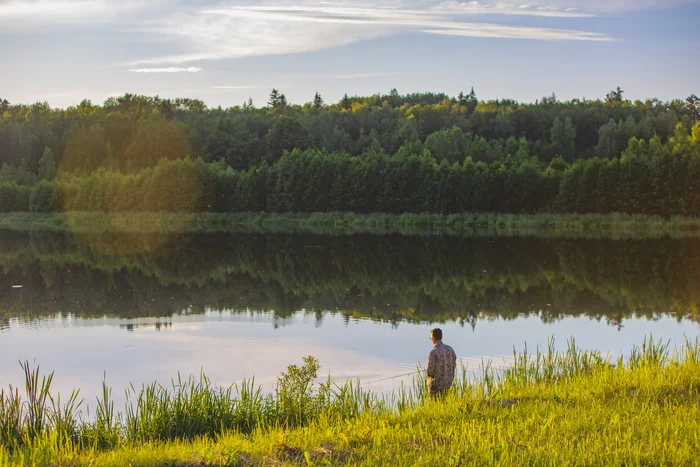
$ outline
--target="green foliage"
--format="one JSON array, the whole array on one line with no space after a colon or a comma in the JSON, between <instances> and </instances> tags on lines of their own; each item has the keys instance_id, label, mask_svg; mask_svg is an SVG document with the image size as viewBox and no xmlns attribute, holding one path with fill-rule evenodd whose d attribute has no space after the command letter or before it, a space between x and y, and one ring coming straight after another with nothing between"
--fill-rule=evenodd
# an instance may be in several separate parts
<instances>
[{"instance_id":1,"label":"green foliage","mask_svg":"<svg viewBox=\"0 0 700 467\"><path fill-rule=\"evenodd\" d=\"M227 119L222 119L218 124L215 131L209 137L205 150L214 160L221 159L229 166L237 170L242 170L252 165L260 163L264 154L262 142L249 130L247 125L244 120L240 119L235 120Z\"/></svg>"},{"instance_id":2,"label":"green foliage","mask_svg":"<svg viewBox=\"0 0 700 467\"><path fill-rule=\"evenodd\" d=\"M568 116L563 122L560 118L556 118L551 130L552 148L552 153L560 155L568 162L574 161L576 145L576 134L575 129L570 118Z\"/></svg>"},{"instance_id":3,"label":"green foliage","mask_svg":"<svg viewBox=\"0 0 700 467\"><path fill-rule=\"evenodd\" d=\"M55 155L53 149L46 147L39 162L38 176L42 179L51 180L55 178L57 172Z\"/></svg>"},{"instance_id":4,"label":"green foliage","mask_svg":"<svg viewBox=\"0 0 700 467\"><path fill-rule=\"evenodd\" d=\"M311 143L310 137L306 129L297 121L291 117L281 116L275 121L266 138L270 161L275 161L280 158L285 151L290 151L294 149L307 149Z\"/></svg>"},{"instance_id":5,"label":"green foliage","mask_svg":"<svg viewBox=\"0 0 700 467\"><path fill-rule=\"evenodd\" d=\"M432 133L425 141L425 147L436 160L446 160L451 163L456 162L462 162L468 153L469 149L469 137L463 133L461 129L457 127Z\"/></svg>"},{"instance_id":6,"label":"green foliage","mask_svg":"<svg viewBox=\"0 0 700 467\"><path fill-rule=\"evenodd\" d=\"M49 210L116 212L249 212L253 211L284 212L426 213L452 214L469 212L516 213L618 213L694 217L700 214L700 149L697 124L691 129L679 123L666 144L657 136L647 142L632 136L620 158L602 159L580 159L569 165L563 157L555 156L547 166L532 155L527 141L510 139L501 144L490 143L480 137L473 138L456 127L431 134L423 144L419 139L407 141L392 157L374 149L362 156L300 149L310 144L308 132L290 117L280 116L266 139L278 159L272 164L263 163L244 171L234 171L224 160L209 164L200 159L160 159L153 167L130 173L102 169L78 174L61 173L55 180L58 194L51 194L46 183L39 187L31 174L21 178L21 170L6 165L0 173L0 179L18 178L31 186L20 185L12 181L0 183L0 211L30 210L45 212ZM599 148L616 146L617 134L602 139ZM497 153L507 153L507 158L482 162ZM554 125L572 136L565 121ZM621 127L611 121L610 125L617 133ZM29 193L35 193L35 203L31 202ZM566 146L559 140L559 151ZM569 150L575 141L568 140Z\"/></svg>"},{"instance_id":7,"label":"green foliage","mask_svg":"<svg viewBox=\"0 0 700 467\"><path fill-rule=\"evenodd\" d=\"M340 102L340 107L345 110L350 110L352 106L352 101L349 97L347 93L346 93Z\"/></svg>"},{"instance_id":8,"label":"green foliage","mask_svg":"<svg viewBox=\"0 0 700 467\"><path fill-rule=\"evenodd\" d=\"M13 182L2 182L0 185L0 212L14 212L29 211L29 202L32 189L29 187L19 185Z\"/></svg>"},{"instance_id":9,"label":"green foliage","mask_svg":"<svg viewBox=\"0 0 700 467\"><path fill-rule=\"evenodd\" d=\"M279 107L282 99L282 96L277 89L272 89L268 103L268 106L273 109L275 109Z\"/></svg>"},{"instance_id":10,"label":"green foliage","mask_svg":"<svg viewBox=\"0 0 700 467\"><path fill-rule=\"evenodd\" d=\"M29 200L28 210L32 212L56 212L61 210L59 190L59 187L57 183L43 180L33 187Z\"/></svg>"},{"instance_id":11,"label":"green foliage","mask_svg":"<svg viewBox=\"0 0 700 467\"><path fill-rule=\"evenodd\" d=\"M67 401L63 405L59 394L54 398L50 392L54 374L41 375L39 366L32 368L29 361L19 362L24 374L25 383L23 400L18 388L0 389L0 449L18 450L30 446L34 446L37 439L45 438L50 433L57 444L68 447L78 440L80 423L78 411L82 403L78 398L78 391L73 391Z\"/></svg>"},{"instance_id":12,"label":"green foliage","mask_svg":"<svg viewBox=\"0 0 700 467\"><path fill-rule=\"evenodd\" d=\"M151 167L164 160L183 158L193 152L187 136L187 127L180 123L155 116L140 124L132 137L132 141L126 150L121 161L121 166L129 170Z\"/></svg>"},{"instance_id":13,"label":"green foliage","mask_svg":"<svg viewBox=\"0 0 700 467\"><path fill-rule=\"evenodd\" d=\"M324 105L324 101L320 94L317 92L314 97L313 103L313 107L316 109L321 109Z\"/></svg>"},{"instance_id":14,"label":"green foliage","mask_svg":"<svg viewBox=\"0 0 700 467\"><path fill-rule=\"evenodd\" d=\"M14 183L21 186L31 186L37 182L37 176L29 169L25 163L23 163L19 166L14 166L7 164L3 164L2 169L0 169L0 183Z\"/></svg>"},{"instance_id":15,"label":"green foliage","mask_svg":"<svg viewBox=\"0 0 700 467\"><path fill-rule=\"evenodd\" d=\"M387 95L345 97L337 104L325 106L319 94L309 106L290 105L279 91L272 90L270 108L260 109L251 106L209 109L200 101L130 95L110 99L100 106L87 101L65 110L51 109L45 102L29 106L4 104L0 124L0 182L35 188L40 179L57 180L60 203L41 203L44 209L96 210L106 212L203 210L221 212L260 211L430 213L484 212L511 213L563 212L598 213L614 212L698 216L698 101L693 95L684 101L624 101L620 88L610 94L607 101L575 100L561 103L554 95L532 105L505 99L480 103L473 92L455 97L430 93L401 95L394 89ZM2 212L27 205L26 193L11 196L6 188ZM546 166L559 156L572 167ZM175 166L166 164L190 156L194 161ZM283 153L297 151L292 159L281 161ZM199 161L213 164L204 168Z\"/></svg>"},{"instance_id":16,"label":"green foliage","mask_svg":"<svg viewBox=\"0 0 700 467\"><path fill-rule=\"evenodd\" d=\"M279 410L283 425L290 426L306 424L318 412L317 401L317 390L315 382L318 375L319 363L317 359L312 356L304 357L304 364L300 367L296 365L291 365L277 378L276 395L279 406Z\"/></svg>"},{"instance_id":17,"label":"green foliage","mask_svg":"<svg viewBox=\"0 0 700 467\"><path fill-rule=\"evenodd\" d=\"M114 157L114 148L107 138L107 134L103 126L99 124L93 124L88 126L77 126L72 129L69 136L61 163L61 169L69 172L78 171L90 172L100 167L104 161Z\"/></svg>"},{"instance_id":18,"label":"green foliage","mask_svg":"<svg viewBox=\"0 0 700 467\"><path fill-rule=\"evenodd\" d=\"M616 89L606 94L606 101L605 99L606 104L614 107L616 106L620 106L624 103L623 96L624 91L618 86Z\"/></svg>"}]
</instances>

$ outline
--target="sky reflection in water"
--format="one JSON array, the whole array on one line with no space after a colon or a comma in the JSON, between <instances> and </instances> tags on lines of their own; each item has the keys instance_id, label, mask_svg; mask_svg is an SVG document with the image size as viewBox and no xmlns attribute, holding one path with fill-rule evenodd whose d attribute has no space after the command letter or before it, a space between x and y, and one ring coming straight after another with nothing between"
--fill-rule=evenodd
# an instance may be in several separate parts
<instances>
[{"instance_id":1,"label":"sky reflection in water","mask_svg":"<svg viewBox=\"0 0 700 467\"><path fill-rule=\"evenodd\" d=\"M272 389L276 378L289 364L299 363L305 355L315 355L322 364L321 375L330 374L335 380L356 379L367 382L414 371L418 363L424 364L431 345L427 337L432 324L401 323L397 326L360 319L344 320L342 316L326 316L319 326L314 315L301 313L279 320L271 314L211 312L202 315L184 316L176 315L170 318L125 320L112 318L88 319L57 317L29 325L13 320L9 323L9 331L0 336L0 382L21 384L21 373L17 359L35 359L45 370L56 369L55 388L63 394L79 387L89 403L99 389L105 370L108 384L113 387L118 406L123 402L123 390L131 383L158 381L164 384L177 375L198 375L201 368L213 382L224 386L252 377L267 390ZM454 323L442 324L446 342L452 345L469 370L477 370L482 358L491 358L497 366L506 363L514 344L520 351L526 341L529 349L546 345L549 337L555 336L558 348L565 347L567 338L574 337L581 348L598 349L613 356L625 353L650 333L671 340L672 344L681 344L686 336L693 339L700 335L698 323L664 318L654 322L644 319L629 319L621 329L603 322L585 318L567 318L551 325L531 316L514 320L479 321L474 329ZM389 390L411 379L407 377L371 384L374 390Z\"/></svg>"},{"instance_id":2,"label":"sky reflection in water","mask_svg":"<svg viewBox=\"0 0 700 467\"><path fill-rule=\"evenodd\" d=\"M154 234L93 234L0 232L0 386L23 383L18 360L35 359L44 371L56 370L54 388L65 394L78 387L91 405L105 373L119 407L128 383L169 382L173 376L205 373L216 384L226 385L252 377L268 391L284 368L310 354L319 358L323 374L337 379L358 378L366 382L411 372L430 350L429 330L436 325L444 329L446 341L473 371L485 357L499 364L516 349L543 347L552 335L561 349L572 336L583 349L597 349L616 357L651 334L677 344L699 337L700 271L700 239L658 239L636 240L420 237L385 235L328 236L271 234L197 234L161 236ZM410 377L373 383L375 390L391 390Z\"/></svg>"}]
</instances>

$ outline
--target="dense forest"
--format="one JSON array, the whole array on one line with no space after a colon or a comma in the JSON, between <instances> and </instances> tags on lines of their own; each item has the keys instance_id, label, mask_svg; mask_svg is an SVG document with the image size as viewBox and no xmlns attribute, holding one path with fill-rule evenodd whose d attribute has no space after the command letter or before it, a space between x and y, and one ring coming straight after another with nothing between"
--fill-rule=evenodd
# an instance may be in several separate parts
<instances>
[{"instance_id":1,"label":"dense forest","mask_svg":"<svg viewBox=\"0 0 700 467\"><path fill-rule=\"evenodd\" d=\"M474 91L454 97L433 93L401 95L394 89L389 94L366 97L344 97L339 103L327 105L319 94L305 105L293 105L276 89L265 107L256 107L252 101L227 109L207 107L197 99L165 99L128 94L107 100L101 107L86 100L69 109L52 109L48 104L14 105L0 98L0 212L26 211L43 212L72 211L128 212L138 211L199 212L315 212L346 211L362 213L457 212L531 213L546 212L605 213L617 212L691 216L700 216L700 97L670 101L627 101L619 87L601 100L558 101L554 95L529 104L509 100L479 101Z\"/></svg>"},{"instance_id":2,"label":"dense forest","mask_svg":"<svg viewBox=\"0 0 700 467\"><path fill-rule=\"evenodd\" d=\"M12 318L27 321L58 314L88 317L167 317L177 313L202 313L208 310L267 311L282 319L302 309L315 314L320 321L327 312L396 323L458 321L473 325L480 319L513 319L523 316L537 316L548 322L574 316L586 316L618 325L633 316L652 318L669 317L699 321L700 240L657 239L620 241L519 238L476 238L355 235L350 237L274 234L83 234L36 232L4 232L0 240L0 333ZM23 284L23 289L12 289L14 284Z\"/></svg>"}]
</instances>

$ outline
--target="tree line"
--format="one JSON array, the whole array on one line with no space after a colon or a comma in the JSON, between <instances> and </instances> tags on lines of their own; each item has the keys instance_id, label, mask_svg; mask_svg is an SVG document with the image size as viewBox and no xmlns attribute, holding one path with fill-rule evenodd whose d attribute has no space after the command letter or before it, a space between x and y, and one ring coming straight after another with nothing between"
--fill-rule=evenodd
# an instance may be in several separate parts
<instances>
[{"instance_id":1,"label":"tree line","mask_svg":"<svg viewBox=\"0 0 700 467\"><path fill-rule=\"evenodd\" d=\"M528 105L510 100L479 101L474 91L454 97L433 93L401 95L397 92L367 97L344 97L339 103L327 105L318 93L310 103L293 106L279 90L272 91L267 107L257 108L250 100L242 106L209 109L198 99L169 100L129 94L107 100L101 107L88 101L67 109L52 109L48 104L12 105L0 98L0 211L59 211L63 210L126 211L308 212L317 211L389 212L621 212L696 216L700 212L699 179L700 100L695 96L669 102L624 100L620 87L601 100L574 100L560 103L554 95Z\"/></svg>"},{"instance_id":2,"label":"tree line","mask_svg":"<svg viewBox=\"0 0 700 467\"><path fill-rule=\"evenodd\" d=\"M621 157L612 159L582 159L570 164L558 156L547 165L531 157L511 157L492 163L474 162L469 156L462 162L439 161L429 153L399 153L390 157L380 151L357 156L314 149L287 152L273 164L264 163L243 171L235 171L221 162L208 163L200 159L161 160L156 166L131 173L102 169L83 174L67 174L31 185L21 185L14 182L0 183L0 209L6 211L56 212L65 211L131 212L142 211L187 212L324 212L347 211L362 213L382 212L386 213L429 212L445 214L463 212L530 213L545 212L606 213L621 212L668 216L697 216L700 212L700 123L694 126L692 133L680 124L666 144L656 137L647 142L632 137Z\"/></svg>"}]
</instances>

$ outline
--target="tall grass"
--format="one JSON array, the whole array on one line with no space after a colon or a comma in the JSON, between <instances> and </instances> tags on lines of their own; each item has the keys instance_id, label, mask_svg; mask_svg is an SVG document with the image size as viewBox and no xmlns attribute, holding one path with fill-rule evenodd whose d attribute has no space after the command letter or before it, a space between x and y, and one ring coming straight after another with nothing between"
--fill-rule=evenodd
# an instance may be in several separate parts
<instances>
[{"instance_id":1,"label":"tall grass","mask_svg":"<svg viewBox=\"0 0 700 467\"><path fill-rule=\"evenodd\" d=\"M292 365L278 378L275 390L267 394L250 379L228 387L217 387L203 374L185 379L178 375L167 387L157 383L145 384L138 388L132 385L126 391L127 401L123 412L116 412L111 391L105 379L93 413L84 418L80 408L83 403L76 390L62 405L60 397L51 396L52 373L42 377L38 366L33 367L27 362L20 363L25 379L24 394L12 386L0 393L0 466L5 458L47 459L53 456L79 456L85 452L98 452L117 448L124 449L164 442L209 439L225 433L249 434L360 419L367 416L378 417L415 412L431 405L422 368L410 384L388 393L378 394L363 388L358 381L335 382L330 378L318 381L318 360L308 356L301 366ZM671 350L668 342L656 341L650 336L639 346L635 346L626 358L620 357L614 362L595 351L582 351L572 339L564 351L556 351L553 338L544 349L537 348L535 352L514 353L512 365L496 371L485 361L477 378L463 367L445 401L462 410L472 404L496 404L505 408L517 403L521 394L531 394L539 388L549 391L560 385L578 381L611 381L616 375L658 372L670 367L687 367L697 375L695 391L700 391L700 339L688 340L679 348Z\"/></svg>"},{"instance_id":2,"label":"tall grass","mask_svg":"<svg viewBox=\"0 0 700 467\"><path fill-rule=\"evenodd\" d=\"M39 366L32 368L29 361L19 362L25 378L25 399L21 397L19 389L11 386L6 390L0 389L0 444L7 449L12 450L32 443L33 440L51 434L61 443L70 443L77 439L79 424L79 409L82 401L78 400L78 391L73 391L67 401L61 405L61 399L59 394L54 400L49 390L53 380L54 372L41 376Z\"/></svg>"}]
</instances>

